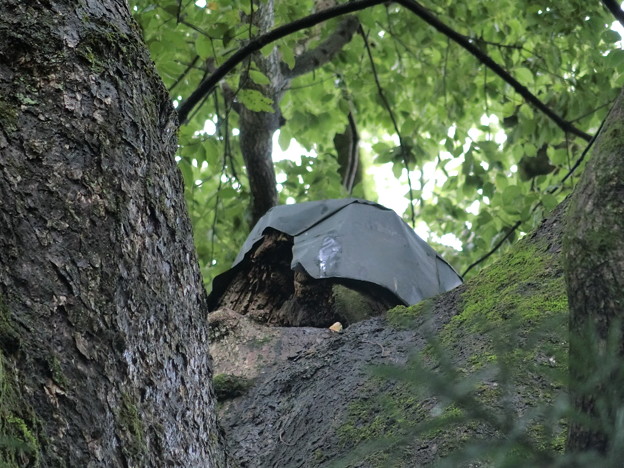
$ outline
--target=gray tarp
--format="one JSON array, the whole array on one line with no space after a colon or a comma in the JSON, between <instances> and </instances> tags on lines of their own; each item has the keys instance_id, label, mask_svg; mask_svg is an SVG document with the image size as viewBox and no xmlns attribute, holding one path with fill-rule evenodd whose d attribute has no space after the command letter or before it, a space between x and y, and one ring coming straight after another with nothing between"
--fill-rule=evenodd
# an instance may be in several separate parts
<instances>
[{"instance_id":1,"label":"gray tarp","mask_svg":"<svg viewBox=\"0 0 624 468\"><path fill-rule=\"evenodd\" d=\"M414 304L424 299L452 289L462 283L461 277L393 211L375 203L359 199L350 198L318 201L274 207L262 217L251 232L234 262L232 269L215 278L211 295L213 301L221 295L244 258L262 238L265 229L271 228L294 237L292 269L302 268L313 278L345 278L370 282L384 287L392 292L406 304Z\"/></svg>"}]
</instances>

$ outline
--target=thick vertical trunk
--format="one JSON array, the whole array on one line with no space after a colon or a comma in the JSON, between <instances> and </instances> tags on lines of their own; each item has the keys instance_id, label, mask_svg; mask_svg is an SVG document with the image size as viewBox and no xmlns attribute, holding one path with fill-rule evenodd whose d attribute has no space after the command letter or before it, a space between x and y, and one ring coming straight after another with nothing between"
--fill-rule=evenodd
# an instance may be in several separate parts
<instances>
[{"instance_id":1,"label":"thick vertical trunk","mask_svg":"<svg viewBox=\"0 0 624 468\"><path fill-rule=\"evenodd\" d=\"M137 34L124 1L48 0L0 0L0 321L1 355L0 436L4 449L0 451L0 462L21 466L226 466L215 419L207 338L205 300L182 193L182 183L174 161L176 124L170 101Z\"/></svg>"},{"instance_id":2,"label":"thick vertical trunk","mask_svg":"<svg viewBox=\"0 0 624 468\"><path fill-rule=\"evenodd\" d=\"M568 450L573 452L592 450L605 453L617 448L614 444L618 426L621 434L621 415L624 399L624 374L621 363L624 352L623 320L624 314L624 95L620 95L595 143L593 155L575 192L569 206L564 248L566 277L570 307L570 374L573 403L579 414L570 424Z\"/></svg>"},{"instance_id":3,"label":"thick vertical trunk","mask_svg":"<svg viewBox=\"0 0 624 468\"><path fill-rule=\"evenodd\" d=\"M252 199L251 206L252 226L271 208L277 204L278 198L275 173L272 157L272 136L280 126L280 117L279 103L286 84L281 72L279 54L275 47L266 58L260 53L254 54L253 60L260 71L269 77L270 83L265 85L260 85L252 81L247 74L243 78L245 82L245 88L252 89L260 92L265 96L273 100L273 112L254 112L241 105L240 114L240 141L241 151L245 162ZM274 26L274 0L269 0L256 5L257 9L248 20L258 28L260 34L267 32Z\"/></svg>"}]
</instances>

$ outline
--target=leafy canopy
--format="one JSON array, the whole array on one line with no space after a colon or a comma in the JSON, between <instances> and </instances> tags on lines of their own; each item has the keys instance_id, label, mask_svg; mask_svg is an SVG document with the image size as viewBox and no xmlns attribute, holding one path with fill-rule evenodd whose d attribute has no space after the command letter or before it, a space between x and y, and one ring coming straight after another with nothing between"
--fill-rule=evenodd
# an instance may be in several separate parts
<instances>
[{"instance_id":1,"label":"leafy canopy","mask_svg":"<svg viewBox=\"0 0 624 468\"><path fill-rule=\"evenodd\" d=\"M356 13L362 28L326 65L294 79L279 102L284 121L278 140L284 149L293 139L314 155L301 157L301 162L283 161L276 164L281 203L347 196L341 183L333 137L346 129L348 113L352 111L360 137L360 153L367 170L354 195L377 198L371 175L381 165L390 165L407 204L412 198L416 221L428 225L434 241L449 232L461 242L461 251L431 242L461 272L506 237L511 242L518 234L508 232L516 224L525 233L570 192L579 171L562 183L588 142L561 130L553 121L527 103L513 88L456 43L401 6L389 2ZM620 35L611 29L612 17L600 2L503 0L426 1L422 5L504 68L554 112L586 133L595 134L624 79L624 51L620 50ZM273 78L262 73L251 59L228 74L223 85L196 107L179 132L178 162L186 184L186 194L205 280L228 268L249 230L249 182L239 150L237 103L255 111L271 111L272 97L244 87L243 75L259 85L267 85ZM244 19L256 8L251 1L233 0L204 1L134 0L130 3L158 69L175 102L184 101L204 78L259 31ZM339 18L289 36L263 48L264 55L276 46L285 65L292 69L296 56L315 47L335 30ZM334 3L330 1L282 0L275 2L275 26L283 25ZM409 167L412 196L407 193L405 164ZM409 208L404 218L411 223Z\"/></svg>"}]
</instances>

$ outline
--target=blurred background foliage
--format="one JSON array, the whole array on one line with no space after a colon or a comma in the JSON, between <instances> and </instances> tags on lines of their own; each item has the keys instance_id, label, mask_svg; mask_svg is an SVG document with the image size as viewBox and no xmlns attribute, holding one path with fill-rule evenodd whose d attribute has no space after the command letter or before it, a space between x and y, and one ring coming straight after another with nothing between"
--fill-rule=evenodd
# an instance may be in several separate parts
<instances>
[{"instance_id":1,"label":"blurred background foliage","mask_svg":"<svg viewBox=\"0 0 624 468\"><path fill-rule=\"evenodd\" d=\"M357 12L361 29L328 63L292 80L278 103L283 117L278 144L288 157L275 162L280 203L349 196L342 184L334 136L344 132L351 112L358 127L362 175L352 194L395 207L461 273L505 238L503 247L530 230L569 193L581 171L562 181L582 155L588 141L560 129L553 121L530 105L503 80L456 43L401 6L390 2ZM422 6L493 59L559 116L592 136L598 129L624 80L624 57L620 35L612 29L613 17L599 2L506 0L423 1ZM205 283L229 267L251 227L249 182L240 150L237 104L252 110L271 110L272 97L244 87L247 79L264 86L271 81L251 59L228 74L223 85L199 104L180 128L177 160L186 184L186 195ZM153 59L176 105L184 101L212 71L259 32L245 20L257 6L249 0L130 0L132 11L144 34ZM289 36L263 49L264 55L277 46L282 61L291 69L296 57L319 44L336 30L339 18ZM336 3L330 0L275 0L273 23L278 27ZM390 174L383 184L381 174Z\"/></svg>"}]
</instances>

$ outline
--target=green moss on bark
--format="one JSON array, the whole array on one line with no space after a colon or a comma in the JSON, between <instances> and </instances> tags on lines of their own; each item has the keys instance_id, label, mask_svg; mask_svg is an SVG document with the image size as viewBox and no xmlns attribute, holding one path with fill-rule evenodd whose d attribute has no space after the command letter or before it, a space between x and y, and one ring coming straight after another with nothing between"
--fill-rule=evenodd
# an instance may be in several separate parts
<instances>
[{"instance_id":1,"label":"green moss on bark","mask_svg":"<svg viewBox=\"0 0 624 468\"><path fill-rule=\"evenodd\" d=\"M32 411L27 408L21 395L14 375L7 363L4 355L0 351L0 468L17 468L36 467L40 466L40 454L41 450L36 428L36 420Z\"/></svg>"},{"instance_id":2,"label":"green moss on bark","mask_svg":"<svg viewBox=\"0 0 624 468\"><path fill-rule=\"evenodd\" d=\"M19 115L19 111L16 105L10 103L6 100L0 98L0 126L9 135L17 129L17 119Z\"/></svg>"},{"instance_id":3,"label":"green moss on bark","mask_svg":"<svg viewBox=\"0 0 624 468\"><path fill-rule=\"evenodd\" d=\"M387 312L386 317L390 324L399 329L406 329L414 326L414 321L422 315L432 304L432 300L428 299L429 300L422 301L412 306L407 307L405 306L398 306L391 309Z\"/></svg>"},{"instance_id":4,"label":"green moss on bark","mask_svg":"<svg viewBox=\"0 0 624 468\"><path fill-rule=\"evenodd\" d=\"M20 346L20 338L13 325L11 320L10 313L3 300L2 296L0 296L0 348L6 353L10 354L18 350Z\"/></svg>"},{"instance_id":5,"label":"green moss on bark","mask_svg":"<svg viewBox=\"0 0 624 468\"><path fill-rule=\"evenodd\" d=\"M559 260L538 241L527 239L520 242L507 254L466 284L457 313L440 331L412 362L405 367L387 373L398 378L389 391L373 391L374 397L351 403L343 423L336 432L344 446L359 446L359 456L346 458L362 460L364 456L370 466L387 466L390 458L395 466L409 466L410 452L421 446L437 445L437 457L443 457L476 437L502 437L501 428L459 406L436 401L441 394L433 392L434 399L425 399L432 389L422 369L436 368L444 374L441 356L452 363L454 371L442 377L449 388L457 385L458 394L472 386L476 407L501 416L509 411L521 413L539 405L550 405L562 391L567 367L567 296ZM554 453L562 450L565 427L546 428L539 417L522 422L526 443L537 452ZM387 320L400 330L422 322L422 315L436 308L434 299L409 307L396 307L387 313ZM509 413L510 422L518 417L518 413ZM377 381L376 388L388 387L389 383L384 384ZM524 449L519 445L512 449L520 453ZM509 407L509 397L513 400L513 411Z\"/></svg>"},{"instance_id":6,"label":"green moss on bark","mask_svg":"<svg viewBox=\"0 0 624 468\"><path fill-rule=\"evenodd\" d=\"M518 319L531 325L547 317L567 312L568 306L564 280L558 262L546 251L526 241L520 241L512 251L467 283L466 291L463 296L464 301L461 312L452 319L447 331L460 327L473 332L486 332L508 320Z\"/></svg>"},{"instance_id":7,"label":"green moss on bark","mask_svg":"<svg viewBox=\"0 0 624 468\"><path fill-rule=\"evenodd\" d=\"M142 455L146 451L145 434L144 427L136 404L136 400L128 393L122 393L121 406L118 413L118 421L123 433L123 438L122 451L127 458L133 460L140 459Z\"/></svg>"},{"instance_id":8,"label":"green moss on bark","mask_svg":"<svg viewBox=\"0 0 624 468\"><path fill-rule=\"evenodd\" d=\"M243 377L230 374L216 374L213 378L213 387L218 401L221 402L243 395L252 384L253 386L253 380Z\"/></svg>"},{"instance_id":9,"label":"green moss on bark","mask_svg":"<svg viewBox=\"0 0 624 468\"><path fill-rule=\"evenodd\" d=\"M50 373L52 378L57 384L67 388L67 381L63 372L60 361L57 356L53 355L48 360L48 365Z\"/></svg>"}]
</instances>

